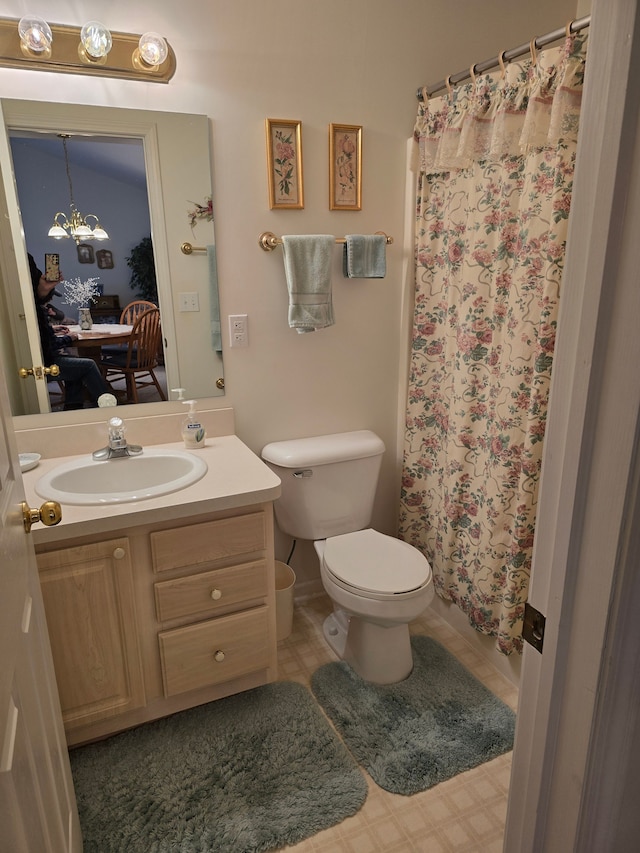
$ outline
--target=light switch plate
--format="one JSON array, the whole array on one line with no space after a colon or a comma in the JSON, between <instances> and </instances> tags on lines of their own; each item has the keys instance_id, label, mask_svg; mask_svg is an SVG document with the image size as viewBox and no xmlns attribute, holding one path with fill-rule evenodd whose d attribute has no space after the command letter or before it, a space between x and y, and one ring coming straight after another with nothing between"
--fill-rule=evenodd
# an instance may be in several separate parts
<instances>
[{"instance_id":1,"label":"light switch plate","mask_svg":"<svg viewBox=\"0 0 640 853\"><path fill-rule=\"evenodd\" d=\"M180 295L180 312L197 312L200 310L199 305L199 296L197 292L182 292Z\"/></svg>"}]
</instances>

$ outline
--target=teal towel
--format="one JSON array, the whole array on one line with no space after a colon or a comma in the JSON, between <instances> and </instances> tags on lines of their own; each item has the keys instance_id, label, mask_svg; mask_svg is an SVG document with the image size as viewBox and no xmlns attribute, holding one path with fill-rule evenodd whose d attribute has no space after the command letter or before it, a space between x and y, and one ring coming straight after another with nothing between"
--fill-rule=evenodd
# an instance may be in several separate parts
<instances>
[{"instance_id":1,"label":"teal towel","mask_svg":"<svg viewBox=\"0 0 640 853\"><path fill-rule=\"evenodd\" d=\"M343 272L345 277L352 278L384 278L386 274L386 237L382 235L346 235L343 259Z\"/></svg>"},{"instance_id":2,"label":"teal towel","mask_svg":"<svg viewBox=\"0 0 640 853\"><path fill-rule=\"evenodd\" d=\"M216 248L214 245L207 245L207 253L209 269L210 295L210 312L211 322L212 344L213 350L222 353L222 345L218 282L217 273Z\"/></svg>"},{"instance_id":3,"label":"teal towel","mask_svg":"<svg viewBox=\"0 0 640 853\"><path fill-rule=\"evenodd\" d=\"M335 240L334 235L283 235L282 239L285 270L289 296L288 322L290 327L296 329L298 333L305 333L328 327L334 324L332 301L331 261Z\"/></svg>"}]
</instances>

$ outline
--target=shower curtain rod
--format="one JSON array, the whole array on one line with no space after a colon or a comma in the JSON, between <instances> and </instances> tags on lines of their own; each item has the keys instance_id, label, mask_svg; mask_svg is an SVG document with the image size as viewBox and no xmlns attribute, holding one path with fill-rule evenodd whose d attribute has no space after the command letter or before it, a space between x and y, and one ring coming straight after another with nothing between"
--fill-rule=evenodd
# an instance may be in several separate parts
<instances>
[{"instance_id":1,"label":"shower curtain rod","mask_svg":"<svg viewBox=\"0 0 640 853\"><path fill-rule=\"evenodd\" d=\"M509 62L530 52L532 46L537 49L545 46L571 33L577 32L589 26L591 15L573 21L565 27L557 29L544 35L536 37L531 43L521 45L515 48L502 52L500 56L475 64L471 68L452 75L434 84L417 89L416 96L421 102L424 98L424 89L426 88L428 97L439 91L458 84L464 79L471 78L472 74L481 74L493 68L501 65L501 61Z\"/></svg>"}]
</instances>

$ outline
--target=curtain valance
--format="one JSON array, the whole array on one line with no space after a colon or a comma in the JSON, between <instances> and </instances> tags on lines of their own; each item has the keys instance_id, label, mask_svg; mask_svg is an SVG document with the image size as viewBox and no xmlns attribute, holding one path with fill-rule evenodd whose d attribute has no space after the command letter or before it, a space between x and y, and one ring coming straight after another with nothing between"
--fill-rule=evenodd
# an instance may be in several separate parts
<instances>
[{"instance_id":1,"label":"curtain valance","mask_svg":"<svg viewBox=\"0 0 640 853\"><path fill-rule=\"evenodd\" d=\"M497 160L505 156L522 155L535 148L556 147L565 143L576 143L586 54L587 33L580 33L567 38L563 46L539 52L534 63L530 58L510 63L503 74L500 70L478 76L473 80L458 86L445 96L429 99L420 100L414 134L418 149L418 170L428 174L468 168L473 162Z\"/></svg>"}]
</instances>

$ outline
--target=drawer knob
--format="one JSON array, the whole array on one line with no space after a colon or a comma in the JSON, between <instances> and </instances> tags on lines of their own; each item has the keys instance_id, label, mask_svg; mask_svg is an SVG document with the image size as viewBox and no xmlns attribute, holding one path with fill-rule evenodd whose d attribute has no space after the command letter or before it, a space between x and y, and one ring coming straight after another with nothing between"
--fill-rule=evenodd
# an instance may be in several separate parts
<instances>
[{"instance_id":1,"label":"drawer knob","mask_svg":"<svg viewBox=\"0 0 640 853\"><path fill-rule=\"evenodd\" d=\"M123 559L125 555L125 551L126 550L121 547L116 547L118 548L115 548L113 553L113 557L118 560Z\"/></svg>"},{"instance_id":2,"label":"drawer knob","mask_svg":"<svg viewBox=\"0 0 640 853\"><path fill-rule=\"evenodd\" d=\"M214 654L214 658L216 662L220 662L224 661L225 657L225 653L221 650L217 650Z\"/></svg>"},{"instance_id":3,"label":"drawer knob","mask_svg":"<svg viewBox=\"0 0 640 853\"><path fill-rule=\"evenodd\" d=\"M210 597L214 600L218 600L222 597L222 593L223 592L216 588L212 590L211 589Z\"/></svg>"}]
</instances>

